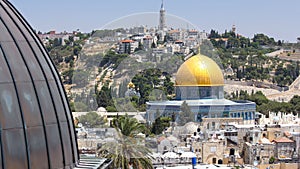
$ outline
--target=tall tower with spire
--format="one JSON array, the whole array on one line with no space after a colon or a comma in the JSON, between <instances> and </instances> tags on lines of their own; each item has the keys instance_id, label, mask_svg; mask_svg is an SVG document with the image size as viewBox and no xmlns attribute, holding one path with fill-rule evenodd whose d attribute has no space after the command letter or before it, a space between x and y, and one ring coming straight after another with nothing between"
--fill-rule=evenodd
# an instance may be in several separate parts
<instances>
[{"instance_id":1,"label":"tall tower with spire","mask_svg":"<svg viewBox=\"0 0 300 169\"><path fill-rule=\"evenodd\" d=\"M164 31L167 29L166 23L165 12L166 12L164 8L164 5L163 0L162 1L160 12L159 25L159 30Z\"/></svg>"}]
</instances>

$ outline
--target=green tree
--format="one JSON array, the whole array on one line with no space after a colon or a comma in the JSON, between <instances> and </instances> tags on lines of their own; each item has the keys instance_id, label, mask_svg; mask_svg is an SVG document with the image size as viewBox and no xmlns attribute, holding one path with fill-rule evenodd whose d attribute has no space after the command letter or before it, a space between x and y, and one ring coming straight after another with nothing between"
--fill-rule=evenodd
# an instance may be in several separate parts
<instances>
[{"instance_id":1,"label":"green tree","mask_svg":"<svg viewBox=\"0 0 300 169\"><path fill-rule=\"evenodd\" d=\"M256 93L250 96L249 100L253 101L254 102L259 106L263 104L269 103L267 102L269 101L266 97L261 91L257 91Z\"/></svg>"},{"instance_id":2,"label":"green tree","mask_svg":"<svg viewBox=\"0 0 300 169\"><path fill-rule=\"evenodd\" d=\"M107 106L106 108L107 112L117 112L117 109L113 106Z\"/></svg>"},{"instance_id":3,"label":"green tree","mask_svg":"<svg viewBox=\"0 0 300 169\"><path fill-rule=\"evenodd\" d=\"M153 169L152 158L152 152L145 146L141 143L141 139L130 137L129 137L122 135L119 131L118 133L117 131L118 135L115 142L107 143L104 144L98 151L98 156L102 158L112 159L112 163L109 168L112 169L131 169L131 167L136 169L140 168L147 169Z\"/></svg>"},{"instance_id":4,"label":"green tree","mask_svg":"<svg viewBox=\"0 0 300 169\"><path fill-rule=\"evenodd\" d=\"M81 46L75 46L73 49L73 54L77 56L78 56L78 55L82 48Z\"/></svg>"},{"instance_id":5,"label":"green tree","mask_svg":"<svg viewBox=\"0 0 300 169\"><path fill-rule=\"evenodd\" d=\"M107 158L113 160L111 168L115 168L130 169L130 167L134 168L153 169L152 160L151 156L152 152L144 145L143 138L139 138L137 134L143 130L143 125L137 122L137 120L129 117L126 115L114 120L115 128L118 134L116 138L116 142L104 144L98 151L98 155L103 158Z\"/></svg>"},{"instance_id":6,"label":"green tree","mask_svg":"<svg viewBox=\"0 0 300 169\"><path fill-rule=\"evenodd\" d=\"M98 115L96 112L89 112L85 115L83 115L79 116L78 120L78 122L84 124L82 125L90 128L100 127L104 126L107 122L107 121L106 117Z\"/></svg>"},{"instance_id":7,"label":"green tree","mask_svg":"<svg viewBox=\"0 0 300 169\"><path fill-rule=\"evenodd\" d=\"M270 156L269 163L269 164L273 164L275 161L275 157L273 155L271 158Z\"/></svg>"},{"instance_id":8,"label":"green tree","mask_svg":"<svg viewBox=\"0 0 300 169\"><path fill-rule=\"evenodd\" d=\"M76 111L74 102L71 102L69 103L71 111L74 112Z\"/></svg>"},{"instance_id":9,"label":"green tree","mask_svg":"<svg viewBox=\"0 0 300 169\"><path fill-rule=\"evenodd\" d=\"M96 98L98 106L98 107L102 107L107 108L109 106L110 106L114 107L114 103L112 99L111 92L111 88L109 88L107 84L103 86L102 87L101 89L98 93L97 91Z\"/></svg>"},{"instance_id":10,"label":"green tree","mask_svg":"<svg viewBox=\"0 0 300 169\"><path fill-rule=\"evenodd\" d=\"M152 132L154 134L158 135L162 133L167 127L170 127L170 121L172 120L171 117L159 117L157 118L156 118L152 125L151 133Z\"/></svg>"},{"instance_id":11,"label":"green tree","mask_svg":"<svg viewBox=\"0 0 300 169\"><path fill-rule=\"evenodd\" d=\"M289 102L293 108L293 113L295 114L300 112L300 96L297 95L293 96L293 97Z\"/></svg>"},{"instance_id":12,"label":"green tree","mask_svg":"<svg viewBox=\"0 0 300 169\"><path fill-rule=\"evenodd\" d=\"M74 70L75 69L71 68L69 69L68 69L64 71L63 71L61 75L64 83L67 84L72 84L72 82Z\"/></svg>"},{"instance_id":13,"label":"green tree","mask_svg":"<svg viewBox=\"0 0 300 169\"><path fill-rule=\"evenodd\" d=\"M181 108L181 112L179 114L178 121L178 125L182 126L186 124L187 123L193 121L191 122L195 121L194 113L190 110L190 108L186 102L185 100L182 104L180 110Z\"/></svg>"},{"instance_id":14,"label":"green tree","mask_svg":"<svg viewBox=\"0 0 300 169\"><path fill-rule=\"evenodd\" d=\"M129 54L118 54L112 50L109 50L102 59L100 63L100 67L104 67L110 65L114 65L113 68L117 68L122 61L129 56L127 55Z\"/></svg>"},{"instance_id":15,"label":"green tree","mask_svg":"<svg viewBox=\"0 0 300 169\"><path fill-rule=\"evenodd\" d=\"M255 36L254 34L253 42L258 42L260 46L261 45L272 45L276 44L274 38L270 38L267 36L263 34L256 34Z\"/></svg>"},{"instance_id":16,"label":"green tree","mask_svg":"<svg viewBox=\"0 0 300 169\"><path fill-rule=\"evenodd\" d=\"M53 40L53 47L57 47L57 46L61 45L61 43L60 39L56 38Z\"/></svg>"},{"instance_id":17,"label":"green tree","mask_svg":"<svg viewBox=\"0 0 300 169\"><path fill-rule=\"evenodd\" d=\"M221 36L218 32L212 29L210 32L209 36L207 37L212 38L220 38Z\"/></svg>"},{"instance_id":18,"label":"green tree","mask_svg":"<svg viewBox=\"0 0 300 169\"><path fill-rule=\"evenodd\" d=\"M87 110L87 105L84 103L79 101L75 101L77 102L74 102L74 110L78 112L83 112Z\"/></svg>"},{"instance_id":19,"label":"green tree","mask_svg":"<svg viewBox=\"0 0 300 169\"><path fill-rule=\"evenodd\" d=\"M117 128L121 133L122 134L126 136L133 137L140 133L146 133L147 131L147 129L144 124L139 123L135 118L130 118L127 113L125 116L123 116L116 118L113 119L113 126Z\"/></svg>"},{"instance_id":20,"label":"green tree","mask_svg":"<svg viewBox=\"0 0 300 169\"><path fill-rule=\"evenodd\" d=\"M155 68L149 68L151 69L146 69L141 72L137 73L132 79L132 81L139 90L139 92L141 96L139 99L139 104L138 102L139 107L144 104L148 101L152 99L153 100L155 100L153 96L159 96L155 94L155 93L162 90L164 92L162 93L158 94L162 96L165 95L172 95L174 92L174 84L171 80L170 76L167 72L163 72L159 69ZM167 99L162 97L160 100L162 100ZM152 94L152 95L149 94L153 93ZM154 89L159 89L157 90Z\"/></svg>"}]
</instances>

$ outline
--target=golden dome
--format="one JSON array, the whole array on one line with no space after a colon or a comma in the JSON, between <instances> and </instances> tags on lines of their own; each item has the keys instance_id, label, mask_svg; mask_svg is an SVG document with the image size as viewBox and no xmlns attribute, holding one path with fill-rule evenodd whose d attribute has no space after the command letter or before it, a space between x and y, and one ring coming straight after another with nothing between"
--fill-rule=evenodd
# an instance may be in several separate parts
<instances>
[{"instance_id":1,"label":"golden dome","mask_svg":"<svg viewBox=\"0 0 300 169\"><path fill-rule=\"evenodd\" d=\"M198 54L194 56L187 60L182 64L177 72L175 84L177 86L224 86L224 79L223 74L220 68L216 63L215 61L208 57L200 54Z\"/></svg>"},{"instance_id":2,"label":"golden dome","mask_svg":"<svg viewBox=\"0 0 300 169\"><path fill-rule=\"evenodd\" d=\"M127 87L130 88L135 88L135 85L131 82L129 82Z\"/></svg>"}]
</instances>

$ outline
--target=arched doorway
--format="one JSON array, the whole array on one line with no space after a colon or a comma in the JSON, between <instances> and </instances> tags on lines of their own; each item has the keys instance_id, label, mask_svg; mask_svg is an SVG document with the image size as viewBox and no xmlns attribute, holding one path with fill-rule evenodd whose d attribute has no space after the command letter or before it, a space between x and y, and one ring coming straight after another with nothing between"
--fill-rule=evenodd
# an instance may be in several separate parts
<instances>
[{"instance_id":1,"label":"arched doorway","mask_svg":"<svg viewBox=\"0 0 300 169\"><path fill-rule=\"evenodd\" d=\"M216 164L217 160L217 158L212 158L212 163L215 164Z\"/></svg>"}]
</instances>

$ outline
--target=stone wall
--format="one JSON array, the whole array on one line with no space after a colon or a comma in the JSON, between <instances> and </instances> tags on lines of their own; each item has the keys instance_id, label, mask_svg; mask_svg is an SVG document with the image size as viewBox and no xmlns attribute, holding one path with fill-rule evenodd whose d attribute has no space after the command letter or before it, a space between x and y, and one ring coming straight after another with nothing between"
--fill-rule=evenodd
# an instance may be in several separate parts
<instances>
[{"instance_id":1,"label":"stone wall","mask_svg":"<svg viewBox=\"0 0 300 169\"><path fill-rule=\"evenodd\" d=\"M213 159L217 160L214 162L217 163L219 159L223 160L223 155L225 151L224 141L218 141L220 140L216 141L203 142L202 155L202 157L203 163L212 164L214 163Z\"/></svg>"},{"instance_id":2,"label":"stone wall","mask_svg":"<svg viewBox=\"0 0 300 169\"><path fill-rule=\"evenodd\" d=\"M215 129L222 129L220 128L222 124L233 123L239 124L243 124L243 119L241 118L203 118L203 120L202 125L208 129L213 129L213 128L210 128L214 126L214 128ZM206 127L209 126L209 128ZM214 125L212 124L214 123Z\"/></svg>"},{"instance_id":3,"label":"stone wall","mask_svg":"<svg viewBox=\"0 0 300 169\"><path fill-rule=\"evenodd\" d=\"M271 169L299 169L300 167L300 163L282 163L280 164L268 164L260 165L259 164L258 169L265 169L269 167Z\"/></svg>"}]
</instances>

